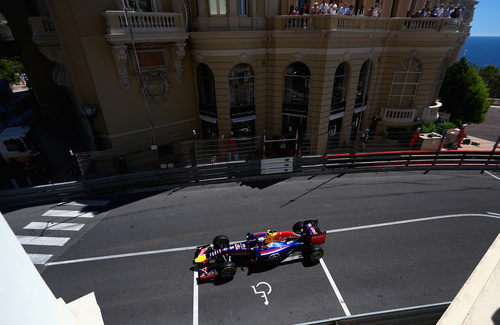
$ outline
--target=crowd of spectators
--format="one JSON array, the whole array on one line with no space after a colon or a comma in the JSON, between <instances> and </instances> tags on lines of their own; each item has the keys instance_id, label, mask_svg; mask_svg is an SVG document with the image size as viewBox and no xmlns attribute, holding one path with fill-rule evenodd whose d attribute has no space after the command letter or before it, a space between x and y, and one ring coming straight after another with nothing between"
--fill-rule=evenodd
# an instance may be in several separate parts
<instances>
[{"instance_id":1,"label":"crowd of spectators","mask_svg":"<svg viewBox=\"0 0 500 325\"><path fill-rule=\"evenodd\" d=\"M366 11L363 5L356 12L353 5L350 5L341 1L337 4L338 1L330 0L323 0L321 4L314 2L310 9L304 2L301 8L297 8L292 5L289 10L289 15L302 15L309 14L313 15L320 14L341 15L354 16L352 15L361 16L369 16L378 17L380 14L380 8L377 2L373 7Z\"/></svg>"},{"instance_id":2,"label":"crowd of spectators","mask_svg":"<svg viewBox=\"0 0 500 325\"><path fill-rule=\"evenodd\" d=\"M346 4L341 0L323 0L321 4L318 2L314 2L310 8L303 2L302 7L298 8L291 5L289 9L289 15L314 15L318 14L335 15L360 16L366 16L379 17L381 10L378 3L375 3L375 5L367 10L362 6L357 10L355 10L353 5ZM439 7L435 6L432 10L429 8L423 8L408 16L413 17L435 17L458 18L462 18L462 9L459 7L447 7L446 9L443 3Z\"/></svg>"}]
</instances>

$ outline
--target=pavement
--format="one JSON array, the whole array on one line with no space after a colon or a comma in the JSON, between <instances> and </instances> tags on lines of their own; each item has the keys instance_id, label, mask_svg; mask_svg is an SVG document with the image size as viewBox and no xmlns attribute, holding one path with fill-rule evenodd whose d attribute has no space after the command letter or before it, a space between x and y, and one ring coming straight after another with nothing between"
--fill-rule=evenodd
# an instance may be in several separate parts
<instances>
[{"instance_id":1,"label":"pavement","mask_svg":"<svg viewBox=\"0 0 500 325\"><path fill-rule=\"evenodd\" d=\"M4 214L9 224L18 236L71 238L62 246L42 247L26 244L26 251L52 254L51 258L37 266L42 276L57 297L70 301L94 291L106 324L228 324L241 323L292 324L343 316L452 301L500 231L500 212L498 202L500 187L500 173L468 171L431 171L427 173L416 172L300 177L263 182L231 183L178 188L160 192L133 191L128 194L105 198L89 198L78 206L69 204L47 205L15 210ZM227 283L196 284L196 273L192 271L192 260L195 246L208 243L218 234L226 234L230 240L243 240L246 233L269 229L289 230L295 221L317 217L321 229L328 232L324 248L325 254L321 263L306 268L299 260L254 274L245 268L239 269L234 279ZM42 230L24 229L28 224L45 221L85 224L79 231L48 229ZM62 210L81 211L80 215L55 216ZM111 200L105 205L96 206L96 200ZM82 215L95 211L92 217Z\"/></svg>"}]
</instances>

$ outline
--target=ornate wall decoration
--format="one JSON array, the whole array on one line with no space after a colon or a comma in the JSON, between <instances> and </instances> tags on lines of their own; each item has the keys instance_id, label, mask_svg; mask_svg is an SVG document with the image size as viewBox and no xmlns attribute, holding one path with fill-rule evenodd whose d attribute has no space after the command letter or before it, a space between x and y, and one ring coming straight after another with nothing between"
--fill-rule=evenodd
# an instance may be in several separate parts
<instances>
[{"instance_id":1,"label":"ornate wall decoration","mask_svg":"<svg viewBox=\"0 0 500 325\"><path fill-rule=\"evenodd\" d=\"M195 61L198 63L204 63L205 58L201 53L194 51L193 52Z\"/></svg>"},{"instance_id":2,"label":"ornate wall decoration","mask_svg":"<svg viewBox=\"0 0 500 325\"><path fill-rule=\"evenodd\" d=\"M249 59L249 56L245 53L241 53L238 57L239 63L248 63Z\"/></svg>"},{"instance_id":3,"label":"ornate wall decoration","mask_svg":"<svg viewBox=\"0 0 500 325\"><path fill-rule=\"evenodd\" d=\"M351 55L349 51L345 51L343 54L343 61L350 61L351 57Z\"/></svg>"},{"instance_id":4,"label":"ornate wall decoration","mask_svg":"<svg viewBox=\"0 0 500 325\"><path fill-rule=\"evenodd\" d=\"M184 71L182 65L182 59L183 59L185 55L185 51L184 46L185 48L185 43L183 42L181 43L176 43L176 56L175 67L176 77L178 81L182 81Z\"/></svg>"},{"instance_id":5,"label":"ornate wall decoration","mask_svg":"<svg viewBox=\"0 0 500 325\"><path fill-rule=\"evenodd\" d=\"M294 60L297 61L302 61L303 56L302 53L298 52L295 52L293 55Z\"/></svg>"},{"instance_id":6,"label":"ornate wall decoration","mask_svg":"<svg viewBox=\"0 0 500 325\"><path fill-rule=\"evenodd\" d=\"M118 73L119 78L121 86L128 91L130 85L128 72L127 69L127 56L128 58L127 50L127 46L112 46L112 51Z\"/></svg>"},{"instance_id":7,"label":"ornate wall decoration","mask_svg":"<svg viewBox=\"0 0 500 325\"><path fill-rule=\"evenodd\" d=\"M409 57L412 58L417 58L419 56L419 52L416 50L412 50L411 52L410 50Z\"/></svg>"},{"instance_id":8,"label":"ornate wall decoration","mask_svg":"<svg viewBox=\"0 0 500 325\"><path fill-rule=\"evenodd\" d=\"M166 98L166 94L170 88L170 83L167 75L164 71L154 70L145 72L142 74L145 90L149 98L157 102L164 100Z\"/></svg>"}]
</instances>

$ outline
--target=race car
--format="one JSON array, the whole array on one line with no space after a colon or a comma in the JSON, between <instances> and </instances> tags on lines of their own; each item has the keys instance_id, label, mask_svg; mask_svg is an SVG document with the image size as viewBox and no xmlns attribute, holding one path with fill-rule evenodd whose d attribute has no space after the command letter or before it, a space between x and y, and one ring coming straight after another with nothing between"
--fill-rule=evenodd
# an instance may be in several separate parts
<instances>
[{"instance_id":1,"label":"race car","mask_svg":"<svg viewBox=\"0 0 500 325\"><path fill-rule=\"evenodd\" d=\"M211 244L197 247L194 257L193 264L196 264L198 268L198 281L215 279L218 275L222 280L229 280L233 278L237 270L237 266L253 264L260 264L279 263L295 252L301 252L305 262L312 263L318 262L323 257L323 250L320 245L325 242L326 234L319 229L317 220L306 220L306 221L294 223L293 231L280 231L282 232L271 231L256 233L247 233L247 240L230 244L229 239L223 235L216 236Z\"/></svg>"}]
</instances>

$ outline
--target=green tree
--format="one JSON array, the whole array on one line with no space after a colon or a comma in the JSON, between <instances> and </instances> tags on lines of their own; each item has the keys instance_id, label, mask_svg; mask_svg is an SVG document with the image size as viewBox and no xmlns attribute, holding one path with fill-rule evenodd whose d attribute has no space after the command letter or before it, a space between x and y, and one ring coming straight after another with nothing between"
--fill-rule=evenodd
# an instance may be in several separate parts
<instances>
[{"instance_id":1,"label":"green tree","mask_svg":"<svg viewBox=\"0 0 500 325\"><path fill-rule=\"evenodd\" d=\"M500 72L499 68L493 65L489 65L485 67L480 69L479 73L483 79L483 80L487 85L489 89L489 93L491 98L500 98Z\"/></svg>"},{"instance_id":2,"label":"green tree","mask_svg":"<svg viewBox=\"0 0 500 325\"><path fill-rule=\"evenodd\" d=\"M459 125L465 123L481 123L485 120L486 114L490 106L488 89L486 85L483 81L476 67L469 64L464 56L461 60L449 66L444 77L439 96L443 105L443 110L452 114L450 120L454 123Z\"/></svg>"},{"instance_id":3,"label":"green tree","mask_svg":"<svg viewBox=\"0 0 500 325\"><path fill-rule=\"evenodd\" d=\"M19 74L23 72L24 72L24 67L22 63L16 60L14 60L0 59L0 78L4 78L5 79L10 83L14 83L19 81Z\"/></svg>"}]
</instances>

